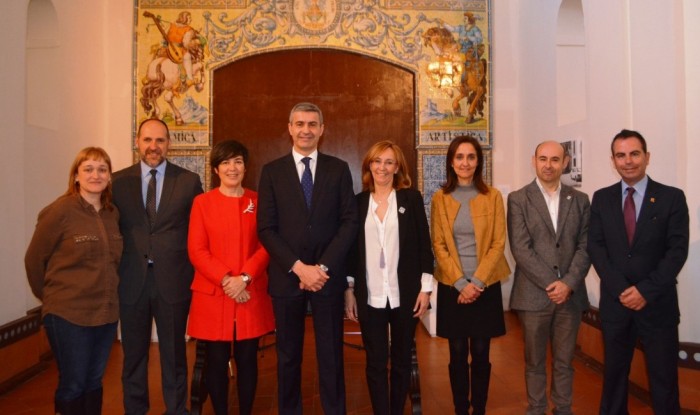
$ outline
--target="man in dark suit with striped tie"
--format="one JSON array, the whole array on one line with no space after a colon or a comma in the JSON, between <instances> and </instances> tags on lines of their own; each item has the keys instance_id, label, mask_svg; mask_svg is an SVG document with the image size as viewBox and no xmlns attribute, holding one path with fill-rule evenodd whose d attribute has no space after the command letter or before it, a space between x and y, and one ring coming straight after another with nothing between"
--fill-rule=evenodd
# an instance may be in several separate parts
<instances>
[{"instance_id":1,"label":"man in dark suit with striped tie","mask_svg":"<svg viewBox=\"0 0 700 415\"><path fill-rule=\"evenodd\" d=\"M355 239L358 223L357 212L350 171L347 163L337 158L318 152L318 142L324 130L323 115L315 104L301 103L292 108L288 128L293 144L292 152L263 166L259 186L258 233L261 242L270 254L269 275L269 292L272 297L277 330L278 378L278 401L280 414L301 414L301 368L307 300L311 305L315 335L320 387L321 403L325 414L344 414L346 410L342 341L343 331L344 291L347 285L345 267L346 256Z\"/></svg>"},{"instance_id":2,"label":"man in dark suit with striped tie","mask_svg":"<svg viewBox=\"0 0 700 415\"><path fill-rule=\"evenodd\" d=\"M658 183L645 174L650 157L645 140L637 131L623 130L613 138L611 146L613 163L623 181L599 190L593 195L588 239L588 252L593 265L601 280L600 314L605 348L604 380L600 414L627 414L628 376L637 337L641 340L644 350L653 409L656 414L672 415L680 413L677 363L679 347L678 326L680 318L676 286L678 275L687 259L689 239L689 213L684 193L679 189Z\"/></svg>"}]
</instances>

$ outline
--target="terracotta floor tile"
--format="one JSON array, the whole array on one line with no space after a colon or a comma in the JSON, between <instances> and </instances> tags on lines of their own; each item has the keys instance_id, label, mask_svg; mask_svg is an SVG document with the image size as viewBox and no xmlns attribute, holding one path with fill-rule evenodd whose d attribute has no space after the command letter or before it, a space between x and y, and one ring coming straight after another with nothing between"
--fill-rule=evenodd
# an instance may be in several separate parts
<instances>
[{"instance_id":1,"label":"terracotta floor tile","mask_svg":"<svg viewBox=\"0 0 700 415\"><path fill-rule=\"evenodd\" d=\"M491 348L492 376L487 409L489 414L500 415L523 414L527 405L525 396L522 334L516 316L506 312L507 335L493 340ZM420 375L422 413L430 415L447 415L453 412L451 392L447 371L449 356L447 340L439 338L432 338L420 324L416 333ZM53 408L53 394L57 381L56 368L52 361L49 368L0 398L0 414L50 414ZM348 415L367 415L372 414L364 373L364 352L347 345L344 350ZM574 385L574 410L577 415L597 414L601 387L601 376L576 359ZM254 414L276 414L276 354L274 346L259 352L259 379ZM310 318L307 323L302 381L304 414L322 414L318 385L313 332ZM104 381L105 387L103 414L109 415L122 413L121 366L123 357L119 343L115 343L107 368ZM149 366L149 388L151 399L151 413L162 413L164 409L160 391L160 376L157 343L151 346ZM345 341L350 344L361 344L358 325L347 321ZM652 414L651 409L637 399L630 398L630 412L636 415ZM239 413L235 390L235 380L231 379L231 413ZM188 345L188 359L191 367L195 354L195 343L191 341ZM262 343L268 345L274 343L274 336L266 336ZM204 414L213 414L208 401L204 409ZM410 414L410 404L406 404L405 414Z\"/></svg>"}]
</instances>

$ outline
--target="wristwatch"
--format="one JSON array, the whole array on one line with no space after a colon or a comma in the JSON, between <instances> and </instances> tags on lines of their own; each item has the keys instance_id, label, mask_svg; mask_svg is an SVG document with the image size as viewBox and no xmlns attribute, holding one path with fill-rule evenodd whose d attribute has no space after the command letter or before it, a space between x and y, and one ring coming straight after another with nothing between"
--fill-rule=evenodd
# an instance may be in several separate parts
<instances>
[{"instance_id":1,"label":"wristwatch","mask_svg":"<svg viewBox=\"0 0 700 415\"><path fill-rule=\"evenodd\" d=\"M246 273L242 273L241 276L243 282L245 282L246 286L249 285L252 279L250 275Z\"/></svg>"}]
</instances>

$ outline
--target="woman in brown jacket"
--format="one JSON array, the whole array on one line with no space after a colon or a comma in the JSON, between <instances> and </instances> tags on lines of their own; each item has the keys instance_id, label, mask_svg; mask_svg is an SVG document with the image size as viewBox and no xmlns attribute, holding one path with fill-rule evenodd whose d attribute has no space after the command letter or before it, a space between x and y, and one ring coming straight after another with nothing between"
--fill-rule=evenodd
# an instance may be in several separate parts
<instances>
[{"instance_id":1,"label":"woman in brown jacket","mask_svg":"<svg viewBox=\"0 0 700 415\"><path fill-rule=\"evenodd\" d=\"M505 329L500 282L511 273L504 255L506 239L506 224L502 196L497 190L485 184L482 175L484 162L483 153L478 141L470 136L461 136L454 139L448 149L446 160L446 182L432 198L431 221L433 248L437 263L434 276L438 281L437 314L437 335L448 339L450 352L449 374L456 414L468 414L470 405L474 414L485 414L491 367L489 360L490 339L505 334ZM469 353L472 359L470 369Z\"/></svg>"},{"instance_id":2,"label":"woman in brown jacket","mask_svg":"<svg viewBox=\"0 0 700 415\"><path fill-rule=\"evenodd\" d=\"M119 307L117 289L119 280L117 269L122 251L122 239L118 225L119 214L111 199L111 161L106 152L99 147L87 147L78 153L69 172L68 191L39 213L36 228L25 257L25 267L29 283L35 296L42 301L43 324L58 368L59 380L55 395L55 413L64 415L77 414L100 414L102 405L102 378L116 334Z\"/></svg>"}]
</instances>

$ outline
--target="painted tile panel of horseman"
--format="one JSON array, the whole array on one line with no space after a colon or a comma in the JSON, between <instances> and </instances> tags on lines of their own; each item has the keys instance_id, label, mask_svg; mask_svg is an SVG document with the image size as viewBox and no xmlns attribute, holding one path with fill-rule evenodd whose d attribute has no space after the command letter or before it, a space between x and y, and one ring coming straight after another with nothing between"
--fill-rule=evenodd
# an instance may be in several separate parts
<instances>
[{"instance_id":1,"label":"painted tile panel of horseman","mask_svg":"<svg viewBox=\"0 0 700 415\"><path fill-rule=\"evenodd\" d=\"M193 14L187 10L157 9L152 11L145 8L138 17L138 59L141 64L137 68L136 94L138 98L136 111L138 124L141 120L148 118L158 118L166 122L171 130L172 146L181 148L209 146L208 124L209 120L209 91L205 67L205 60L208 54L207 40L193 22Z\"/></svg>"}]
</instances>

